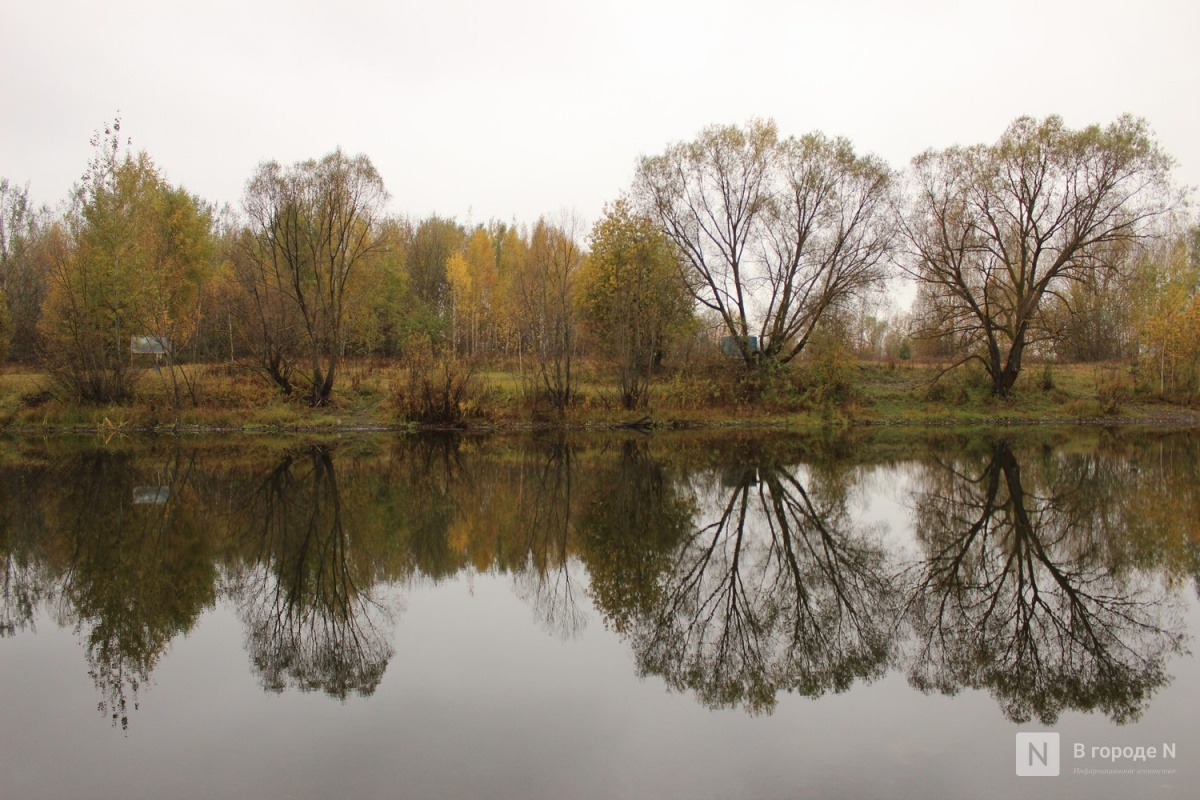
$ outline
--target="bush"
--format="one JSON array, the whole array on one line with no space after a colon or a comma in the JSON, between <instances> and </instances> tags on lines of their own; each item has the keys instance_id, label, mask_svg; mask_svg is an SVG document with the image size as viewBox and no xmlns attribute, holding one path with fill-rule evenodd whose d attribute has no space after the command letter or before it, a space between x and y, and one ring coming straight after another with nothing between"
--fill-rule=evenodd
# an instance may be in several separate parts
<instances>
[{"instance_id":1,"label":"bush","mask_svg":"<svg viewBox=\"0 0 1200 800\"><path fill-rule=\"evenodd\" d=\"M409 356L406 365L405 377L396 397L396 406L406 419L428 425L447 427L462 427L469 418L482 416L478 386L473 369L452 355L446 355L436 359L424 352Z\"/></svg>"},{"instance_id":2,"label":"bush","mask_svg":"<svg viewBox=\"0 0 1200 800\"><path fill-rule=\"evenodd\" d=\"M845 405L857 399L858 392L854 379L856 359L841 337L823 331L814 336L809 348L809 362L801 369L800 376L806 401L815 405Z\"/></svg>"},{"instance_id":3,"label":"bush","mask_svg":"<svg viewBox=\"0 0 1200 800\"><path fill-rule=\"evenodd\" d=\"M1055 387L1053 372L1051 363L1048 361L1044 363L1042 374L1041 373L1039 384L1042 390L1046 392L1052 391Z\"/></svg>"},{"instance_id":4,"label":"bush","mask_svg":"<svg viewBox=\"0 0 1200 800\"><path fill-rule=\"evenodd\" d=\"M19 397L18 402L18 407L24 409L35 409L43 406L55 399L53 393L45 389L38 389L22 393Z\"/></svg>"},{"instance_id":5,"label":"bush","mask_svg":"<svg viewBox=\"0 0 1200 800\"><path fill-rule=\"evenodd\" d=\"M128 402L135 398L137 384L143 369L127 367L122 359L99 359L95 360L65 356L61 358L48 359L47 372L52 382L62 395L86 404L97 405Z\"/></svg>"},{"instance_id":6,"label":"bush","mask_svg":"<svg viewBox=\"0 0 1200 800\"><path fill-rule=\"evenodd\" d=\"M925 399L930 401L955 405L964 405L970 402L973 393L981 394L988 398L992 397L992 384L986 369L976 361L972 360L962 364L942 374L925 389Z\"/></svg>"},{"instance_id":7,"label":"bush","mask_svg":"<svg viewBox=\"0 0 1200 800\"><path fill-rule=\"evenodd\" d=\"M928 385L924 393L925 399L931 402L955 405L965 405L969 400L969 393L961 381L943 378Z\"/></svg>"},{"instance_id":8,"label":"bush","mask_svg":"<svg viewBox=\"0 0 1200 800\"><path fill-rule=\"evenodd\" d=\"M1080 419L1085 419L1103 416L1104 412L1102 407L1099 401L1092 399L1079 399L1069 402L1063 406L1063 410L1070 416Z\"/></svg>"},{"instance_id":9,"label":"bush","mask_svg":"<svg viewBox=\"0 0 1200 800\"><path fill-rule=\"evenodd\" d=\"M1103 414L1110 416L1119 414L1124 405L1132 399L1133 389L1133 383L1131 377L1122 369L1115 367L1105 367L1098 372L1096 378L1096 397L1099 403Z\"/></svg>"},{"instance_id":10,"label":"bush","mask_svg":"<svg viewBox=\"0 0 1200 800\"><path fill-rule=\"evenodd\" d=\"M657 404L666 407L685 409L705 409L722 405L730 398L729 388L719 375L700 370L691 370L678 372L660 384L655 395Z\"/></svg>"}]
</instances>

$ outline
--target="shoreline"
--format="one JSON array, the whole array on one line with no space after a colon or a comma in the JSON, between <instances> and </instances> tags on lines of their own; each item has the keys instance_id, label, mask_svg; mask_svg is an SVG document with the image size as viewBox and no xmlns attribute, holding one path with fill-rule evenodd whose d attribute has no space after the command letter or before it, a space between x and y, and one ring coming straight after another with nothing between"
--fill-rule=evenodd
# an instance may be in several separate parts
<instances>
[{"instance_id":1,"label":"shoreline","mask_svg":"<svg viewBox=\"0 0 1200 800\"><path fill-rule=\"evenodd\" d=\"M576 404L561 412L542 405L510 373L479 372L469 395L459 402L457 418L423 424L405 418L416 414L399 400L404 378L395 366L354 365L333 405L314 409L293 398L283 398L261 381L242 374L232 377L206 373L197 395L181 408L160 385L143 385L134 401L92 406L54 396L46 374L25 368L0 368L0 436L136 433L145 435L379 433L461 431L476 435L564 431L781 430L813 432L855 429L999 429L1022 426L1193 428L1200 426L1200 405L1162 398L1137 387L1127 365L1066 365L1055 368L1053 380L1031 381L1019 395L1001 401L966 373L937 382L940 367L928 364L890 365L860 362L848 370L837 391L810 379L802 367L763 385L742 385L735 374L680 373L656 383L647 409L622 410L608 381L595 369L579 378Z\"/></svg>"},{"instance_id":2,"label":"shoreline","mask_svg":"<svg viewBox=\"0 0 1200 800\"><path fill-rule=\"evenodd\" d=\"M556 432L633 432L645 434L679 431L762 431L815 432L882 429L941 430L953 428L984 430L1011 428L1055 427L1072 428L1147 428L1183 430L1200 427L1200 413L1177 413L1165 415L1124 415L1067 419L1011 417L968 419L895 419L873 418L831 420L791 418L783 419L758 418L690 419L686 418L640 419L628 422L606 420L526 421L477 422L454 426L399 422L338 422L327 424L281 424L207 425L192 423L150 424L144 423L9 425L0 426L0 436L8 437L133 434L143 436L165 436L314 434L455 433L475 435L497 435Z\"/></svg>"}]
</instances>

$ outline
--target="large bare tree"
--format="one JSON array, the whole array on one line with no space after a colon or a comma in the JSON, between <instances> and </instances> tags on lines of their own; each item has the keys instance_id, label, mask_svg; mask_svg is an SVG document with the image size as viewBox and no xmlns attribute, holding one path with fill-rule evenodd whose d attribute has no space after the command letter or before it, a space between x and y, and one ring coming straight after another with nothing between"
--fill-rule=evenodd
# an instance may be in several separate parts
<instances>
[{"instance_id":1,"label":"large bare tree","mask_svg":"<svg viewBox=\"0 0 1200 800\"><path fill-rule=\"evenodd\" d=\"M753 121L745 127L715 126L704 129L695 141L672 144L664 154L640 159L633 193L678 247L687 282L697 303L718 314L748 364L760 359L748 337L758 335L762 356L785 363L800 354L823 317L882 281L895 227L889 223L891 172L879 158L856 155L850 142L816 133L781 140L773 121Z\"/></svg>"},{"instance_id":2,"label":"large bare tree","mask_svg":"<svg viewBox=\"0 0 1200 800\"><path fill-rule=\"evenodd\" d=\"M310 387L310 403L315 406L327 405L331 400L338 362L344 343L344 330L353 279L384 251L385 239L382 221L387 194L382 180L366 155L348 156L338 149L318 161L308 160L286 168L273 161L262 164L248 183L244 202L252 233L245 254L253 268L246 273L263 282L263 296L277 293L294 307L302 323L310 371L305 377Z\"/></svg>"},{"instance_id":3,"label":"large bare tree","mask_svg":"<svg viewBox=\"0 0 1200 800\"><path fill-rule=\"evenodd\" d=\"M908 252L902 262L905 270L920 282L936 312L920 321L926 332L941 334L951 331L966 342L962 363L976 358L987 368L995 395L1008 397L1020 372L1025 349L1053 334L1040 318L1044 298L1053 295L1069 305L1068 287L1116 266L1120 252L1149 234L1153 220L1171 208L1170 159L1160 151L1144 121L1124 116L1105 128L1068 129L1057 115L1041 120L1025 117L1016 120L995 144L926 152L913 160L913 189L901 223Z\"/></svg>"}]
</instances>

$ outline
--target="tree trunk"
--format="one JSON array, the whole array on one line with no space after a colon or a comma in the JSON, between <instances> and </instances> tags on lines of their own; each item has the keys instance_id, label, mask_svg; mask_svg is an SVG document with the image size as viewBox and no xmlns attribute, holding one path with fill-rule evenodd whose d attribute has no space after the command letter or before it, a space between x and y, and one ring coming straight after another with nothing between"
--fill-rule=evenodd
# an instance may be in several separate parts
<instances>
[{"instance_id":1,"label":"tree trunk","mask_svg":"<svg viewBox=\"0 0 1200 800\"><path fill-rule=\"evenodd\" d=\"M1025 342L1024 332L1022 329L1018 334L1010 350L1006 361L1001 368L996 358L996 369L992 370L994 393L1001 398L1007 398L1011 396L1012 389L1020 372Z\"/></svg>"}]
</instances>

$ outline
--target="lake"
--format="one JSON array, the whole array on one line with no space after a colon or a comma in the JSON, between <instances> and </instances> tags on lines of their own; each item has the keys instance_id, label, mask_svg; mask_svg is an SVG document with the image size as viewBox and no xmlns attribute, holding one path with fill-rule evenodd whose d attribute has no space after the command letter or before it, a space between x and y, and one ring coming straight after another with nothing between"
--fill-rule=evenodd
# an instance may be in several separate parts
<instances>
[{"instance_id":1,"label":"lake","mask_svg":"<svg viewBox=\"0 0 1200 800\"><path fill-rule=\"evenodd\" d=\"M1200 625L1200 432L1014 428L962 432L881 430L809 435L779 432L543 433L497 436L383 436L10 439L0 443L0 798L822 798L1193 797L1200 774L1200 670L1193 654Z\"/></svg>"}]
</instances>

